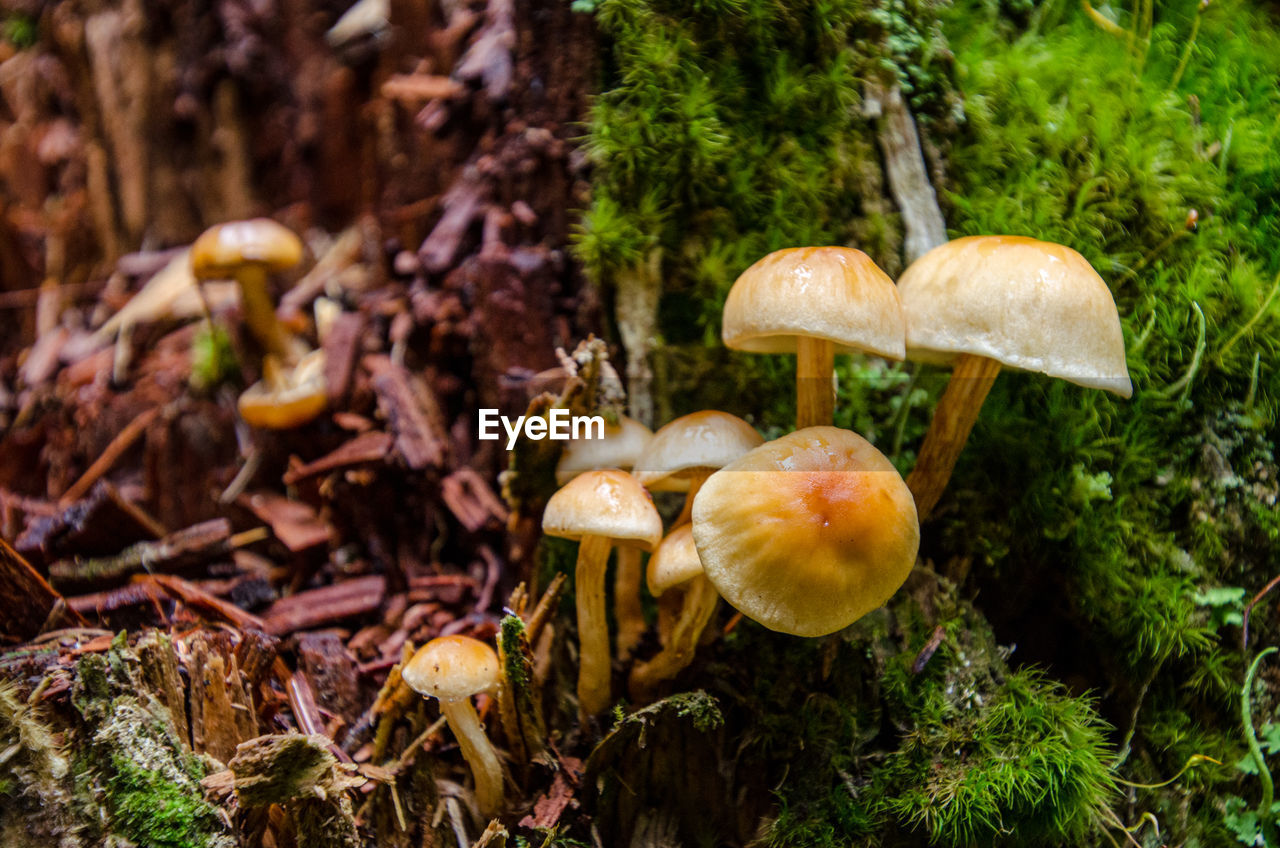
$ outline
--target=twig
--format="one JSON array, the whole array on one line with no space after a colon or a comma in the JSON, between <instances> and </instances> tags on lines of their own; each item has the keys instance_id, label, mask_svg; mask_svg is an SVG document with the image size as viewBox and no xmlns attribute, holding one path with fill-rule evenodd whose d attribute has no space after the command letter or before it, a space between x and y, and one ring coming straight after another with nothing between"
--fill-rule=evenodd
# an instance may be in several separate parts
<instances>
[{"instance_id":1,"label":"twig","mask_svg":"<svg viewBox=\"0 0 1280 848\"><path fill-rule=\"evenodd\" d=\"M83 497L88 491L136 441L161 412L161 407L145 410L137 416L111 441L103 452L75 483L70 486L59 500L60 505L67 506Z\"/></svg>"}]
</instances>

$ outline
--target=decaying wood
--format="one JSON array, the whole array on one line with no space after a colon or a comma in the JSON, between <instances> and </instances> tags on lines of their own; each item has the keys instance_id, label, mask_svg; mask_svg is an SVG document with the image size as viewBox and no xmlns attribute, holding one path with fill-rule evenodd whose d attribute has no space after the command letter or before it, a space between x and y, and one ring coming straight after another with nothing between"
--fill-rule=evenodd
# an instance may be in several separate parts
<instances>
[{"instance_id":1,"label":"decaying wood","mask_svg":"<svg viewBox=\"0 0 1280 848\"><path fill-rule=\"evenodd\" d=\"M0 539L0 603L0 635L21 639L28 639L47 629L68 626L85 625L85 621L79 614L67 606L66 602L31 565L2 539Z\"/></svg>"},{"instance_id":2,"label":"decaying wood","mask_svg":"<svg viewBox=\"0 0 1280 848\"><path fill-rule=\"evenodd\" d=\"M358 435L327 455L311 462L295 466L285 473L282 481L287 485L293 485L305 479L337 470L385 460L390 453L394 440L390 434L380 431L371 431Z\"/></svg>"},{"instance_id":3,"label":"decaying wood","mask_svg":"<svg viewBox=\"0 0 1280 848\"><path fill-rule=\"evenodd\" d=\"M947 240L946 226L924 161L915 121L906 104L896 80L887 87L874 80L867 83L865 102L872 111L878 109L877 136L885 161L885 168L890 190L901 214L905 231L904 248L905 259L908 264Z\"/></svg>"},{"instance_id":4,"label":"decaying wood","mask_svg":"<svg viewBox=\"0 0 1280 848\"><path fill-rule=\"evenodd\" d=\"M448 440L439 404L430 389L420 381L415 381L403 366L397 365L386 356L366 356L363 361L366 368L373 376L372 385L378 401L379 410L387 419L391 430L395 436L395 445L408 467L415 470L440 467L446 461Z\"/></svg>"},{"instance_id":5,"label":"decaying wood","mask_svg":"<svg viewBox=\"0 0 1280 848\"><path fill-rule=\"evenodd\" d=\"M446 505L463 526L472 532L476 532L492 520L499 526L504 525L509 517L508 511L483 477L470 468L461 468L444 479L441 485L441 495Z\"/></svg>"},{"instance_id":6,"label":"decaying wood","mask_svg":"<svg viewBox=\"0 0 1280 848\"><path fill-rule=\"evenodd\" d=\"M270 492L241 495L236 501L251 510L257 518L268 525L277 539L292 552L297 553L326 544L331 540L332 528L307 504Z\"/></svg>"},{"instance_id":7,"label":"decaying wood","mask_svg":"<svg viewBox=\"0 0 1280 848\"><path fill-rule=\"evenodd\" d=\"M264 613L262 629L271 634L280 635L337 623L376 611L382 605L386 592L386 577L370 576L343 581L323 588L304 591L278 601Z\"/></svg>"},{"instance_id":8,"label":"decaying wood","mask_svg":"<svg viewBox=\"0 0 1280 848\"><path fill-rule=\"evenodd\" d=\"M112 557L63 560L52 563L49 568L50 580L56 585L63 587L78 587L114 584L142 571L168 573L187 570L228 554L232 549L231 525L227 519L214 519L171 534L158 541L135 543Z\"/></svg>"},{"instance_id":9,"label":"decaying wood","mask_svg":"<svg viewBox=\"0 0 1280 848\"><path fill-rule=\"evenodd\" d=\"M158 694L169 711L175 730L181 740L190 740L190 730L187 711L185 686L179 671L179 663L172 641L168 635L151 629L142 635L135 646L139 656L144 681Z\"/></svg>"}]
</instances>

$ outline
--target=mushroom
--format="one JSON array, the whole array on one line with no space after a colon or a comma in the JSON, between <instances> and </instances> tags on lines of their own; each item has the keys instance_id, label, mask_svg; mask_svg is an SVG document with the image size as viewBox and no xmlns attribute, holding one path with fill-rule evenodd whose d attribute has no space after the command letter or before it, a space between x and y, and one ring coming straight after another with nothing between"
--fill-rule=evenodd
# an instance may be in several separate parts
<instances>
[{"instance_id":1,"label":"mushroom","mask_svg":"<svg viewBox=\"0 0 1280 848\"><path fill-rule=\"evenodd\" d=\"M646 700L659 682L672 678L692 662L703 631L712 618L719 600L715 587L706 577L694 543L691 524L686 523L679 526L664 539L650 559L648 570L648 584L651 592L672 619L669 635L660 652L651 659L634 667L629 678L629 690L637 700Z\"/></svg>"},{"instance_id":2,"label":"mushroom","mask_svg":"<svg viewBox=\"0 0 1280 848\"><path fill-rule=\"evenodd\" d=\"M619 415L617 426L605 425L603 438L577 438L566 442L556 469L557 483L562 486L584 471L614 468L628 470L634 467L636 460L653 435L647 426L624 415Z\"/></svg>"},{"instance_id":3,"label":"mushroom","mask_svg":"<svg viewBox=\"0 0 1280 848\"><path fill-rule=\"evenodd\" d=\"M610 549L614 543L633 545L650 552L662 538L661 520L648 494L630 474L619 470L588 471L576 477L551 497L544 511L543 529L548 535L579 540L579 550L575 575L575 589L580 643L578 693L581 708L589 716L607 709L611 700L611 667L605 601L605 575Z\"/></svg>"},{"instance_id":4,"label":"mushroom","mask_svg":"<svg viewBox=\"0 0 1280 848\"><path fill-rule=\"evenodd\" d=\"M325 355L321 349L304 355L296 367L291 369L284 368L274 355L266 355L263 362L263 379L243 392L237 402L242 419L252 426L267 429L291 429L311 421L323 412L327 405L327 385L324 374Z\"/></svg>"},{"instance_id":5,"label":"mushroom","mask_svg":"<svg viewBox=\"0 0 1280 848\"><path fill-rule=\"evenodd\" d=\"M306 348L286 330L277 317L267 286L268 274L292 268L301 261L303 249L301 242L294 233L273 220L260 218L217 225L205 231L191 247L191 265L194 276L199 280L232 278L240 285L246 322L265 352L292 364L305 354Z\"/></svg>"},{"instance_id":6,"label":"mushroom","mask_svg":"<svg viewBox=\"0 0 1280 848\"><path fill-rule=\"evenodd\" d=\"M915 465L907 479L921 517L926 517L940 498L985 399L1002 366L1048 374L1087 387L1105 389L1126 398L1132 394L1121 327L1115 303L1107 285L1082 255L1065 246L1019 236L977 236L958 239L931 250L906 269L898 284L907 320L907 346L910 359L953 365L953 374L936 410Z\"/></svg>"},{"instance_id":7,"label":"mushroom","mask_svg":"<svg viewBox=\"0 0 1280 848\"><path fill-rule=\"evenodd\" d=\"M668 491L687 492L684 508L676 520L676 526L687 521L692 503L704 481L715 471L763 443L763 439L753 427L741 418L725 412L709 410L689 414L673 420L658 430L636 461L635 474L640 483L651 491Z\"/></svg>"},{"instance_id":8,"label":"mushroom","mask_svg":"<svg viewBox=\"0 0 1280 848\"><path fill-rule=\"evenodd\" d=\"M462 635L450 635L433 639L417 651L402 672L403 680L419 694L438 698L441 713L454 733L464 758L471 768L475 782L475 794L481 814L489 817L501 810L504 800L504 775L497 754L485 734L471 699L472 695L487 692L500 682L500 665L495 651L482 641Z\"/></svg>"},{"instance_id":9,"label":"mushroom","mask_svg":"<svg viewBox=\"0 0 1280 848\"><path fill-rule=\"evenodd\" d=\"M692 534L707 577L723 598L746 615L773 630L801 636L820 636L840 630L885 603L906 579L914 564L920 538L916 509L908 488L890 461L861 436L835 427L805 428L758 447L710 477L694 500Z\"/></svg>"},{"instance_id":10,"label":"mushroom","mask_svg":"<svg viewBox=\"0 0 1280 848\"><path fill-rule=\"evenodd\" d=\"M724 343L732 349L761 353L796 353L797 428L833 423L833 354L857 351L900 360L905 357L905 324L897 290L890 279L865 253L851 248L828 246L783 249L766 255L740 275L729 292L724 308L722 331Z\"/></svg>"},{"instance_id":11,"label":"mushroom","mask_svg":"<svg viewBox=\"0 0 1280 848\"><path fill-rule=\"evenodd\" d=\"M605 426L603 438L597 439L578 438L567 442L557 467L557 481L561 486L584 471L612 468L631 469L640 453L654 435L647 426L629 417L620 415L617 426ZM617 624L617 653L619 657L629 656L638 643L646 628L640 597L640 586L644 576L639 549L625 545L617 550L614 584L614 611Z\"/></svg>"},{"instance_id":12,"label":"mushroom","mask_svg":"<svg viewBox=\"0 0 1280 848\"><path fill-rule=\"evenodd\" d=\"M246 322L264 350L263 379L241 394L238 405L242 418L252 426L270 429L288 429L307 423L323 412L327 405L324 351L309 351L306 343L291 334L278 318L267 289L267 274L293 267L302 259L302 243L294 233L268 218L215 225L200 236L191 247L191 268L196 279L234 278L240 287Z\"/></svg>"}]
</instances>

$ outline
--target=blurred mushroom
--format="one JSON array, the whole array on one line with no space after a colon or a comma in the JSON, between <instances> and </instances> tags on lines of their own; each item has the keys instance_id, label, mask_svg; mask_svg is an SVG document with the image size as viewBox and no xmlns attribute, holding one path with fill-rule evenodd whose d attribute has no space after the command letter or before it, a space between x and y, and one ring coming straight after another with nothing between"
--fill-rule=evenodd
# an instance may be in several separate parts
<instances>
[{"instance_id":1,"label":"blurred mushroom","mask_svg":"<svg viewBox=\"0 0 1280 848\"><path fill-rule=\"evenodd\" d=\"M797 428L833 423L833 354L857 351L900 360L905 357L905 325L898 293L891 280L863 251L832 246L782 249L769 254L748 268L735 282L724 304L722 339L732 349L760 353L796 353Z\"/></svg>"},{"instance_id":2,"label":"blurred mushroom","mask_svg":"<svg viewBox=\"0 0 1280 848\"><path fill-rule=\"evenodd\" d=\"M487 738L470 697L488 691L499 683L500 668L496 652L483 642L467 636L451 635L433 639L417 651L402 672L403 680L421 695L438 698L441 713L454 733L464 758L470 766L475 780L476 800L482 815L488 817L500 812L504 802L504 774L496 752Z\"/></svg>"},{"instance_id":3,"label":"blurred mushroom","mask_svg":"<svg viewBox=\"0 0 1280 848\"><path fill-rule=\"evenodd\" d=\"M1063 245L1014 236L975 236L955 240L927 252L904 272L898 284L907 318L907 346L910 359L952 365L953 373L907 481L923 519L939 500L987 395L1002 366L1048 374L1087 387L1105 389L1127 399L1133 391L1126 364L1123 336L1115 302L1106 284L1082 255Z\"/></svg>"},{"instance_id":4,"label":"blurred mushroom","mask_svg":"<svg viewBox=\"0 0 1280 848\"><path fill-rule=\"evenodd\" d=\"M267 275L294 267L301 261L303 250L301 241L293 232L272 220L261 218L217 225L205 231L191 247L191 268L196 279L234 279L239 284L246 322L266 353L274 355L291 365L306 354L306 346L290 335L278 319L268 291Z\"/></svg>"},{"instance_id":5,"label":"blurred mushroom","mask_svg":"<svg viewBox=\"0 0 1280 848\"><path fill-rule=\"evenodd\" d=\"M714 614L719 598L715 588L706 577L693 540L691 525L686 523L676 528L664 539L650 559L648 571L648 584L651 592L673 618L669 634L660 652L651 659L634 667L629 677L629 689L633 697L639 700L647 700L659 683L672 678L692 662L702 633Z\"/></svg>"},{"instance_id":6,"label":"blurred mushroom","mask_svg":"<svg viewBox=\"0 0 1280 848\"><path fill-rule=\"evenodd\" d=\"M723 598L746 615L773 630L801 636L820 636L840 630L885 603L906 579L914 564L920 538L915 504L904 482L889 460L861 436L835 427L810 427L762 445L709 477L694 502L692 533L706 575Z\"/></svg>"},{"instance_id":7,"label":"blurred mushroom","mask_svg":"<svg viewBox=\"0 0 1280 848\"><path fill-rule=\"evenodd\" d=\"M661 520L648 494L630 474L619 470L588 471L576 477L552 496L544 510L543 529L548 535L578 540L579 546L575 582L579 637L579 668L578 695L581 708L589 716L606 710L611 701L611 665L605 599L605 575L610 549L614 543L637 546L644 550L652 550L662 538Z\"/></svg>"},{"instance_id":8,"label":"blurred mushroom","mask_svg":"<svg viewBox=\"0 0 1280 848\"><path fill-rule=\"evenodd\" d=\"M238 400L238 408L244 421L254 427L266 429L291 429L311 421L323 412L327 405L327 394L324 374L325 354L321 349L307 353L293 369L283 368L276 357L267 354L263 362L263 379L243 392Z\"/></svg>"}]
</instances>

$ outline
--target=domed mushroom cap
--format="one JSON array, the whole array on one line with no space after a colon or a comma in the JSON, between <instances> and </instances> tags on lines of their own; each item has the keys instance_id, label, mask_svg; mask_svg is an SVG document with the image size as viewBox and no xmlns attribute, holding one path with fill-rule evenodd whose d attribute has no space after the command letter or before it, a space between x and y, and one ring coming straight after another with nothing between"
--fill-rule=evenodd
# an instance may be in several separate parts
<instances>
[{"instance_id":1,"label":"domed mushroom cap","mask_svg":"<svg viewBox=\"0 0 1280 848\"><path fill-rule=\"evenodd\" d=\"M762 443L763 439L749 423L732 414L709 410L682 416L661 427L636 460L635 475L642 485L653 491L688 491L690 474L700 469L720 469Z\"/></svg>"},{"instance_id":2,"label":"domed mushroom cap","mask_svg":"<svg viewBox=\"0 0 1280 848\"><path fill-rule=\"evenodd\" d=\"M585 472L576 477L554 494L547 503L543 517L543 529L548 535L578 540L585 536L607 537L621 544L629 544L650 551L662 538L661 519L648 493L631 475L623 471L610 469Z\"/></svg>"},{"instance_id":3,"label":"domed mushroom cap","mask_svg":"<svg viewBox=\"0 0 1280 848\"><path fill-rule=\"evenodd\" d=\"M282 271L297 265L302 259L303 247L299 238L289 229L270 219L260 218L250 220L220 224L205 231L191 247L192 270L197 278L217 278L231 276L237 268L249 264L261 266L270 271Z\"/></svg>"},{"instance_id":4,"label":"domed mushroom cap","mask_svg":"<svg viewBox=\"0 0 1280 848\"><path fill-rule=\"evenodd\" d=\"M913 263L901 276L898 286L907 316L907 346L910 358L946 364L962 353L985 356L1013 368L1043 373L1085 386L1105 389L1127 398L1133 392L1126 364L1123 336L1115 302L1105 282L1079 253L1063 245L1017 236L977 236L958 239L935 248Z\"/></svg>"},{"instance_id":5,"label":"domed mushroom cap","mask_svg":"<svg viewBox=\"0 0 1280 848\"><path fill-rule=\"evenodd\" d=\"M647 580L650 591L655 597L703 573L703 567L694 543L691 524L685 523L673 530L660 544L649 561L647 572Z\"/></svg>"},{"instance_id":6,"label":"domed mushroom cap","mask_svg":"<svg viewBox=\"0 0 1280 848\"><path fill-rule=\"evenodd\" d=\"M890 461L861 436L838 428L821 426L803 429L763 445L710 477L694 501L692 534L707 576L727 602L770 629L802 636L818 636L840 630L885 603L904 582L914 564L919 542L917 513L911 493Z\"/></svg>"},{"instance_id":7,"label":"domed mushroom cap","mask_svg":"<svg viewBox=\"0 0 1280 848\"><path fill-rule=\"evenodd\" d=\"M829 246L793 248L776 251L757 261L736 280L726 300L723 315L722 336L725 344L733 349L762 353L796 353L796 336L825 339L834 343L837 352L863 351L894 359L904 359L905 323L897 289L890 278L862 251L850 248Z\"/></svg>"},{"instance_id":8,"label":"domed mushroom cap","mask_svg":"<svg viewBox=\"0 0 1280 848\"><path fill-rule=\"evenodd\" d=\"M618 426L605 426L603 439L580 438L571 440L566 444L556 470L557 482L562 486L575 476L585 471L611 468L630 469L653 435L646 425L626 416L619 416Z\"/></svg>"},{"instance_id":9,"label":"domed mushroom cap","mask_svg":"<svg viewBox=\"0 0 1280 848\"><path fill-rule=\"evenodd\" d=\"M500 681L499 659L492 647L476 639L460 635L440 636L430 641L418 650L402 671L403 680L415 691L447 701L458 700L489 690Z\"/></svg>"}]
</instances>

